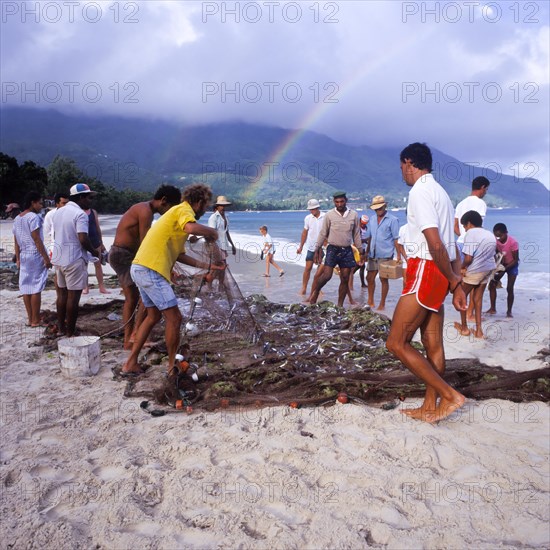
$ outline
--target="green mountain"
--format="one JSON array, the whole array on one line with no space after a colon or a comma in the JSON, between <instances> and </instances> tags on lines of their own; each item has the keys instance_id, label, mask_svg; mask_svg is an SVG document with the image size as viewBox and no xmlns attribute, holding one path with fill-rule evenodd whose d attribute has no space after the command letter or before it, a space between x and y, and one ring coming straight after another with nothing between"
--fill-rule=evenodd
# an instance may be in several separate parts
<instances>
[{"instance_id":1,"label":"green mountain","mask_svg":"<svg viewBox=\"0 0 550 550\"><path fill-rule=\"evenodd\" d=\"M309 197L329 197L335 189L345 189L350 198L365 202L377 194L384 194L392 206L402 206L408 189L402 181L399 166L399 152L404 144L396 148L376 149L366 146L349 146L314 132L297 132L284 129L236 122L189 127L159 120L133 119L110 116L94 117L62 114L56 111L25 108L3 108L0 132L0 150L21 162L29 160L47 166L57 154L72 158L87 175L120 189L153 190L163 181L183 185L193 182L205 182L212 186L214 193L228 195L235 201L252 205L269 205L303 207ZM486 175L492 183L487 199L489 206L539 206L549 204L549 192L538 180L517 178L470 166L442 152L432 149L434 154L434 175L444 186L455 203L470 193L471 180L478 175ZM279 151L285 151L284 155L275 155Z\"/></svg>"}]
</instances>

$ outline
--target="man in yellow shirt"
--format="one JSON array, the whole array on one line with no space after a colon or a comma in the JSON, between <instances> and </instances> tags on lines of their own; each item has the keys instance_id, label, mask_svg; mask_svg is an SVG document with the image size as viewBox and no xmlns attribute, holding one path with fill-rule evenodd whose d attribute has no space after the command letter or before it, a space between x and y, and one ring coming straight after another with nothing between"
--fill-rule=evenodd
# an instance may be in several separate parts
<instances>
[{"instance_id":1,"label":"man in yellow shirt","mask_svg":"<svg viewBox=\"0 0 550 550\"><path fill-rule=\"evenodd\" d=\"M131 353L122 370L122 375L131 376L143 373L138 364L138 356L151 331L161 318L165 318L165 336L169 359L169 372L173 369L176 355L179 346L182 317L177 304L177 300L170 283L171 271L176 261L202 269L224 269L225 265L209 265L199 261L185 253L185 244L190 234L205 237L206 241L215 242L218 238L218 231L195 222L206 212L212 197L212 192L208 186L197 184L184 188L182 203L169 209L150 229L143 240L133 261L130 273L139 290L141 298L147 310L147 316L138 329Z\"/></svg>"}]
</instances>

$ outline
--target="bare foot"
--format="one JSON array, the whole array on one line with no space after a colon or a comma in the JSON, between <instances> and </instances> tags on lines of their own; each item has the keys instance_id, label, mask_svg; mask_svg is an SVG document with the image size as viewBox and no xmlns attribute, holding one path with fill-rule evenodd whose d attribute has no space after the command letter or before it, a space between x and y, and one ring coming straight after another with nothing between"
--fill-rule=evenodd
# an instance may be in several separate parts
<instances>
[{"instance_id":1,"label":"bare foot","mask_svg":"<svg viewBox=\"0 0 550 550\"><path fill-rule=\"evenodd\" d=\"M481 329L477 329L474 333L474 337L480 339L486 339L486 338L482 330Z\"/></svg>"},{"instance_id":2,"label":"bare foot","mask_svg":"<svg viewBox=\"0 0 550 550\"><path fill-rule=\"evenodd\" d=\"M411 409L401 409L400 412L406 415L411 418L418 420L426 420L427 415L434 414L436 409L433 407L428 407L423 404L422 406L417 408Z\"/></svg>"},{"instance_id":3,"label":"bare foot","mask_svg":"<svg viewBox=\"0 0 550 550\"><path fill-rule=\"evenodd\" d=\"M466 398L460 393L456 392L458 398L453 401L449 401L443 398L441 399L439 404L435 411L435 412L426 414L425 421L429 423L434 423L444 419L463 406L465 402Z\"/></svg>"},{"instance_id":4,"label":"bare foot","mask_svg":"<svg viewBox=\"0 0 550 550\"><path fill-rule=\"evenodd\" d=\"M494 315L498 312L494 309L490 309L486 311L485 314Z\"/></svg>"},{"instance_id":5,"label":"bare foot","mask_svg":"<svg viewBox=\"0 0 550 550\"><path fill-rule=\"evenodd\" d=\"M377 311L384 311L385 309L385 305L380 304L376 310Z\"/></svg>"},{"instance_id":6,"label":"bare foot","mask_svg":"<svg viewBox=\"0 0 550 550\"><path fill-rule=\"evenodd\" d=\"M83 295L88 294L89 294L89 288L85 288L82 292Z\"/></svg>"},{"instance_id":7,"label":"bare foot","mask_svg":"<svg viewBox=\"0 0 550 550\"><path fill-rule=\"evenodd\" d=\"M105 294L110 294L111 292L105 288L100 288L100 293Z\"/></svg>"},{"instance_id":8,"label":"bare foot","mask_svg":"<svg viewBox=\"0 0 550 550\"><path fill-rule=\"evenodd\" d=\"M507 312L506 317L509 318L513 318L513 316L511 312Z\"/></svg>"},{"instance_id":9,"label":"bare foot","mask_svg":"<svg viewBox=\"0 0 550 550\"><path fill-rule=\"evenodd\" d=\"M474 322L475 320L475 316L473 315L467 315L467 321Z\"/></svg>"},{"instance_id":10,"label":"bare foot","mask_svg":"<svg viewBox=\"0 0 550 550\"><path fill-rule=\"evenodd\" d=\"M375 306L374 302L370 303L372 302L367 302L367 305L372 308L373 308L374 310Z\"/></svg>"},{"instance_id":11,"label":"bare foot","mask_svg":"<svg viewBox=\"0 0 550 550\"><path fill-rule=\"evenodd\" d=\"M470 329L467 328L462 326L461 323L455 322L454 321L454 326L455 328L459 333L460 334L464 336L469 336L471 333Z\"/></svg>"}]
</instances>

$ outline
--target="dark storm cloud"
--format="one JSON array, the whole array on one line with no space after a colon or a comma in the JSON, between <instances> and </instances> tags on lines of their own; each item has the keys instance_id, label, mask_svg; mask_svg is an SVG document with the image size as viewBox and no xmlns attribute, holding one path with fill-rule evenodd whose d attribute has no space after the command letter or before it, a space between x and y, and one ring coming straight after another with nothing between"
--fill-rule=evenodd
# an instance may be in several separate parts
<instances>
[{"instance_id":1,"label":"dark storm cloud","mask_svg":"<svg viewBox=\"0 0 550 550\"><path fill-rule=\"evenodd\" d=\"M2 2L2 105L22 104L95 113L115 113L127 116L153 116L192 124L238 119L293 128L304 126L348 143L397 146L419 138L465 161L507 164L534 162L541 168L536 177L548 183L548 54L549 32L547 3L465 2L144 2L8 2Z\"/></svg>"}]
</instances>

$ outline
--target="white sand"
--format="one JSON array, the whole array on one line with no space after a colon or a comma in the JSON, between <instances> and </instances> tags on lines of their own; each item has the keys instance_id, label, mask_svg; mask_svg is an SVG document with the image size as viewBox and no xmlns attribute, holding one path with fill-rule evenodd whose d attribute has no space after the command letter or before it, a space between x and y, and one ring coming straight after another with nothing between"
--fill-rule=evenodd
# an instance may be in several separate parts
<instances>
[{"instance_id":1,"label":"white sand","mask_svg":"<svg viewBox=\"0 0 550 550\"><path fill-rule=\"evenodd\" d=\"M0 458L1 548L247 548L508 548L549 546L550 472L548 453L550 425L548 405L540 402L521 404L495 400L469 403L461 412L435 427L403 417L398 410L386 411L357 403L332 407L294 410L287 407L171 415L155 419L139 409L139 399L123 399L123 384L112 380L109 366L122 363L124 353L104 352L100 374L84 379L66 378L60 371L57 353L30 346L41 330L24 328L24 306L16 291L0 291L1 329L0 379L2 448ZM548 284L523 288L519 277L514 320L504 319L503 291L499 291L499 315L489 321L498 335L482 342L446 333L447 357L477 357L483 362L517 370L537 369L545 364L531 356L548 344L549 322ZM270 282L270 291L291 301L300 282L294 277ZM43 308L54 308L55 292L43 292ZM112 299L93 290L81 303ZM392 282L390 306L394 306L400 282ZM333 295L337 283L331 283L326 296ZM449 325L458 315L449 311Z\"/></svg>"}]
</instances>

